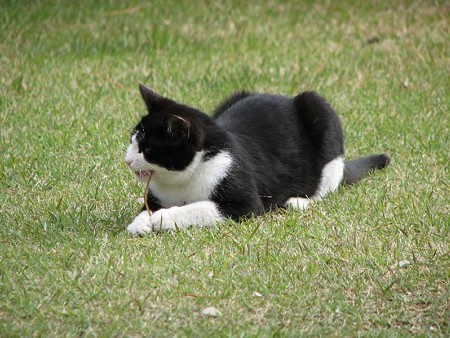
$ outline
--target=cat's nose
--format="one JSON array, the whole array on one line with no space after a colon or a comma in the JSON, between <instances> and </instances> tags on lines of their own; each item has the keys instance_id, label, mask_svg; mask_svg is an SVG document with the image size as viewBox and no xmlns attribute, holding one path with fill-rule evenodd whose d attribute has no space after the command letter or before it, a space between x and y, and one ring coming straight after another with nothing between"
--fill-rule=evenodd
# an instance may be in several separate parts
<instances>
[{"instance_id":1,"label":"cat's nose","mask_svg":"<svg viewBox=\"0 0 450 338\"><path fill-rule=\"evenodd\" d=\"M130 166L132 162L132 160L128 160L126 159L125 161L128 166Z\"/></svg>"}]
</instances>

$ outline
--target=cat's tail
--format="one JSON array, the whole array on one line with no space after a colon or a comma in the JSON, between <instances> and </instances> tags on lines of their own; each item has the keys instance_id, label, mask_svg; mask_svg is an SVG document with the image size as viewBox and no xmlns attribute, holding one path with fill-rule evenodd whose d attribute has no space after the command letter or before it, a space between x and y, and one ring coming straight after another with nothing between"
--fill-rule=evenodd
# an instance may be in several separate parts
<instances>
[{"instance_id":1,"label":"cat's tail","mask_svg":"<svg viewBox=\"0 0 450 338\"><path fill-rule=\"evenodd\" d=\"M353 160L349 161L345 161L344 174L344 178L343 183L346 184L351 185L362 179L368 172L377 169L382 169L386 167L390 163L390 159L388 155L384 154L378 154L360 158Z\"/></svg>"}]
</instances>

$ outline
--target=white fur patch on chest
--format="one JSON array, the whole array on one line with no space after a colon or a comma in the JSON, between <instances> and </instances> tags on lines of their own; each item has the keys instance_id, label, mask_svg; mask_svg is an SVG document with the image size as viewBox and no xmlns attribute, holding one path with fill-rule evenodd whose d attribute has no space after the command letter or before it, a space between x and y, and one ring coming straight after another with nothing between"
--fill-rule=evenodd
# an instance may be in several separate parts
<instances>
[{"instance_id":1,"label":"white fur patch on chest","mask_svg":"<svg viewBox=\"0 0 450 338\"><path fill-rule=\"evenodd\" d=\"M227 175L232 164L232 156L226 151L222 151L205 161L203 158L204 151L199 151L195 156L190 165L182 171L178 171L160 170L156 171L150 183L150 190L160 202L162 207L166 208L174 206L182 206L191 203L208 200L217 185Z\"/></svg>"}]
</instances>

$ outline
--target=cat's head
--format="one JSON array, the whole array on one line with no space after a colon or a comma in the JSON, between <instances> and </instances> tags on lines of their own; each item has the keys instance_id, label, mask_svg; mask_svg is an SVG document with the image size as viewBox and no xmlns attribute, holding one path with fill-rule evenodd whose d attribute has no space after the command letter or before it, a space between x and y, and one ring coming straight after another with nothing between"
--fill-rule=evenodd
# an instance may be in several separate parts
<instances>
[{"instance_id":1,"label":"cat's head","mask_svg":"<svg viewBox=\"0 0 450 338\"><path fill-rule=\"evenodd\" d=\"M154 92L140 83L139 89L148 111L147 115L143 116L131 132L131 139L124 160L140 181L146 181L151 173L166 173L172 171L183 171L191 164L203 147L204 137L204 131L202 125L203 114L197 110L177 103Z\"/></svg>"}]
</instances>

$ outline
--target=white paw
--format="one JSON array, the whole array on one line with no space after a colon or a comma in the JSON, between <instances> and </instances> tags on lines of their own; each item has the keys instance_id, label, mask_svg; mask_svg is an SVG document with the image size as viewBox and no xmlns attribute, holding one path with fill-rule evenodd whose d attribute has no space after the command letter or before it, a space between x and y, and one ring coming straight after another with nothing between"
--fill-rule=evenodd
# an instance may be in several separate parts
<instances>
[{"instance_id":1,"label":"white paw","mask_svg":"<svg viewBox=\"0 0 450 338\"><path fill-rule=\"evenodd\" d=\"M294 198L289 198L287 202L286 203L286 207L291 208L298 210L302 210L308 207L308 206L312 201L312 200L307 198L293 197Z\"/></svg>"},{"instance_id":2,"label":"white paw","mask_svg":"<svg viewBox=\"0 0 450 338\"><path fill-rule=\"evenodd\" d=\"M147 211L142 211L133 221L129 226L128 224L127 230L130 234L135 235L144 235L149 233L152 232L152 225L150 217Z\"/></svg>"},{"instance_id":3,"label":"white paw","mask_svg":"<svg viewBox=\"0 0 450 338\"><path fill-rule=\"evenodd\" d=\"M157 231L180 230L186 228L183 221L180 217L176 217L180 208L176 207L173 207L169 209L161 209L153 213L150 219L152 225L154 230Z\"/></svg>"}]
</instances>

